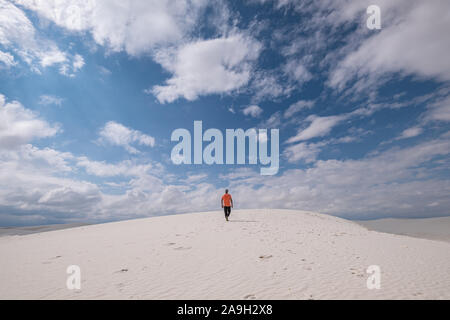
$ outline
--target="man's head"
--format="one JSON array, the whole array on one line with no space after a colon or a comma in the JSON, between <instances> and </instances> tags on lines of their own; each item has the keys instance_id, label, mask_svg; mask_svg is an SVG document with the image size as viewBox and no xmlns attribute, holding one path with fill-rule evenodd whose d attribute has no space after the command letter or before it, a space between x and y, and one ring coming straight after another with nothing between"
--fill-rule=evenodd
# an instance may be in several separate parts
<instances>
[{"instance_id":1,"label":"man's head","mask_svg":"<svg viewBox=\"0 0 450 320\"><path fill-rule=\"evenodd\" d=\"M227 189L226 188L225 193L228 194L229 190Z\"/></svg>"}]
</instances>

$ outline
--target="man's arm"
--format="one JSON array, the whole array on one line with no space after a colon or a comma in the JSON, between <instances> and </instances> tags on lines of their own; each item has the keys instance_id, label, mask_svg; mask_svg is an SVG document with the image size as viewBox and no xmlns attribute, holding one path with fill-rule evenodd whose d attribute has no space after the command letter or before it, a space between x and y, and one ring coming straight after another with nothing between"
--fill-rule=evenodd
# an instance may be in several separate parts
<instances>
[{"instance_id":1,"label":"man's arm","mask_svg":"<svg viewBox=\"0 0 450 320\"><path fill-rule=\"evenodd\" d=\"M230 198L231 202L231 208L233 208L233 200L234 199Z\"/></svg>"},{"instance_id":2,"label":"man's arm","mask_svg":"<svg viewBox=\"0 0 450 320\"><path fill-rule=\"evenodd\" d=\"M223 197L221 200L221 204L222 208L224 208L223 201Z\"/></svg>"}]
</instances>

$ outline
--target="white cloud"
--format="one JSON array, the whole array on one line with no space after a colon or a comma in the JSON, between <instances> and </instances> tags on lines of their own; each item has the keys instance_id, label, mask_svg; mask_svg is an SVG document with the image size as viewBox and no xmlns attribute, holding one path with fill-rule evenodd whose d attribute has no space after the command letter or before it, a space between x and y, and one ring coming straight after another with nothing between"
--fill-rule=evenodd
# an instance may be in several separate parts
<instances>
[{"instance_id":1,"label":"white cloud","mask_svg":"<svg viewBox=\"0 0 450 320\"><path fill-rule=\"evenodd\" d=\"M73 67L73 68L75 72L81 69L85 64L84 58L81 55L77 54L74 56Z\"/></svg>"},{"instance_id":2,"label":"white cloud","mask_svg":"<svg viewBox=\"0 0 450 320\"><path fill-rule=\"evenodd\" d=\"M172 73L172 77L166 81L165 85L154 86L151 92L156 96L161 103L172 102L181 97L191 101L197 99L199 95L227 93L240 88L249 82L252 62L259 56L260 44L250 38L237 34L232 36L192 42L170 50L160 50L154 58L167 70Z\"/></svg>"},{"instance_id":3,"label":"white cloud","mask_svg":"<svg viewBox=\"0 0 450 320\"><path fill-rule=\"evenodd\" d=\"M191 175L184 181L177 180L177 185L168 184L150 172L155 169L145 164L139 165L132 161L126 161L115 164L90 160L86 157L74 157L69 153L62 153L52 149L40 149L27 145L15 150L0 150L0 223L37 223L83 221L101 221L113 219L124 219L154 215L186 212L185 202L194 203L196 211L217 209L217 196L224 192L210 184L200 182L206 178L205 174ZM229 168L229 174L218 176L224 180L241 208L250 208L254 206L254 199L258 199L260 205L269 208L285 208L310 210L352 218L373 218L382 216L405 217L428 216L429 204L433 205L433 215L444 215L448 213L450 190L446 179L439 179L439 171L448 167L448 162L432 162L437 157L448 155L450 148L450 139L443 137L404 149L392 149L370 155L358 160L337 160L317 161L313 166L303 170L297 169L288 170L279 176L263 177L257 172L248 168ZM106 194L94 183L61 177L62 173L73 172L73 166L85 168L89 173L101 177L111 177L112 174L132 177L125 184L109 182L126 190L121 194ZM431 161L432 169L422 165ZM302 158L308 159L307 153Z\"/></svg>"},{"instance_id":4,"label":"white cloud","mask_svg":"<svg viewBox=\"0 0 450 320\"><path fill-rule=\"evenodd\" d=\"M52 46L54 47L50 48L46 51L39 52L38 54L40 58L40 63L42 67L46 67L51 66L55 64L60 64L67 61L67 58L65 53L60 51L56 46Z\"/></svg>"},{"instance_id":5,"label":"white cloud","mask_svg":"<svg viewBox=\"0 0 450 320\"><path fill-rule=\"evenodd\" d=\"M315 143L309 143L303 142L295 144L288 146L284 149L283 155L289 163L298 163L301 161L307 164L316 162L318 156L321 152L323 148L327 146L339 144L343 144L355 142L360 140L360 137L357 135L364 135L368 132L353 132L353 135L345 136L337 138L332 138Z\"/></svg>"},{"instance_id":6,"label":"white cloud","mask_svg":"<svg viewBox=\"0 0 450 320\"><path fill-rule=\"evenodd\" d=\"M67 63L62 64L59 70L60 74L70 77L75 77L77 72L82 69L85 64L84 58L80 55L79 54L75 54L71 65Z\"/></svg>"},{"instance_id":7,"label":"white cloud","mask_svg":"<svg viewBox=\"0 0 450 320\"><path fill-rule=\"evenodd\" d=\"M419 127L413 127L404 130L399 137L395 138L398 140L402 139L406 139L418 136L423 133L423 128Z\"/></svg>"},{"instance_id":8,"label":"white cloud","mask_svg":"<svg viewBox=\"0 0 450 320\"><path fill-rule=\"evenodd\" d=\"M107 68L103 66L98 66L98 69L101 75L106 76L110 76L112 73L112 71Z\"/></svg>"},{"instance_id":9,"label":"white cloud","mask_svg":"<svg viewBox=\"0 0 450 320\"><path fill-rule=\"evenodd\" d=\"M84 65L84 61L83 57L78 54L76 54L74 59L73 62L73 69L76 70L80 70Z\"/></svg>"},{"instance_id":10,"label":"white cloud","mask_svg":"<svg viewBox=\"0 0 450 320\"><path fill-rule=\"evenodd\" d=\"M275 72L261 71L255 71L253 77L251 84L252 93L254 94L252 101L255 103L257 103L265 99L274 99L278 98L282 96L288 96L292 91L294 87L290 85L287 85L281 81Z\"/></svg>"},{"instance_id":11,"label":"white cloud","mask_svg":"<svg viewBox=\"0 0 450 320\"><path fill-rule=\"evenodd\" d=\"M0 0L0 45L13 52L31 67L32 71L40 73L41 68L45 68L59 64L60 68L66 68L67 63L72 59L70 54L62 50L52 41L39 35L32 23L21 9L9 1L4 0ZM11 65L11 53L7 53L8 60ZM39 1L38 3L44 3L47 1ZM74 59L76 63L77 54Z\"/></svg>"},{"instance_id":12,"label":"white cloud","mask_svg":"<svg viewBox=\"0 0 450 320\"><path fill-rule=\"evenodd\" d=\"M308 117L307 116L306 121L310 122L310 125L306 128L299 131L296 136L290 138L287 142L290 143L308 140L314 138L318 137L322 137L330 133L331 130L337 125L349 117L346 115L333 116L321 117L312 115Z\"/></svg>"},{"instance_id":13,"label":"white cloud","mask_svg":"<svg viewBox=\"0 0 450 320\"><path fill-rule=\"evenodd\" d=\"M40 149L29 144L19 146L14 149L0 149L0 223L19 224L44 224L64 221L69 222L75 219L86 219L101 199L100 191L96 185L88 182L66 178L65 176L74 172L70 163L73 158L72 153L62 152L49 148Z\"/></svg>"},{"instance_id":14,"label":"white cloud","mask_svg":"<svg viewBox=\"0 0 450 320\"><path fill-rule=\"evenodd\" d=\"M151 51L155 46L169 44L181 40L186 33L193 27L199 13L205 5L207 1L199 0L153 0L145 1L123 0L111 0L107 1L97 0L68 0L50 1L16 0L15 2L31 10L35 11L41 16L68 30L75 32L86 31L90 32L97 43L108 48L113 51L125 51L134 57Z\"/></svg>"},{"instance_id":15,"label":"white cloud","mask_svg":"<svg viewBox=\"0 0 450 320\"><path fill-rule=\"evenodd\" d=\"M286 110L284 114L284 118L289 118L291 117L297 113L305 109L310 109L314 106L315 102L313 101L309 101L301 100L293 104Z\"/></svg>"},{"instance_id":16,"label":"white cloud","mask_svg":"<svg viewBox=\"0 0 450 320\"><path fill-rule=\"evenodd\" d=\"M252 117L257 118L263 113L263 109L256 105L250 105L252 106L245 107L242 111L243 114L247 116L251 116Z\"/></svg>"},{"instance_id":17,"label":"white cloud","mask_svg":"<svg viewBox=\"0 0 450 320\"><path fill-rule=\"evenodd\" d=\"M15 166L11 166L11 162L3 162L0 171L0 223L25 224L45 224L57 222L70 222L75 220L82 221L88 218L93 218L91 214L93 210L100 202L102 198L99 188L94 184L88 182L56 177L56 176L31 168L20 168Z\"/></svg>"},{"instance_id":18,"label":"white cloud","mask_svg":"<svg viewBox=\"0 0 450 320\"><path fill-rule=\"evenodd\" d=\"M13 148L28 143L34 139L50 137L55 135L59 132L59 127L54 125L52 126L44 120L40 119L37 114L30 110L25 108L18 101L6 102L6 101L4 96L0 94L0 148Z\"/></svg>"},{"instance_id":19,"label":"white cloud","mask_svg":"<svg viewBox=\"0 0 450 320\"><path fill-rule=\"evenodd\" d=\"M296 163L302 160L306 163L311 163L315 162L318 155L321 151L321 148L327 143L307 143L303 142L301 143L292 145L285 148L283 155L287 159L289 163Z\"/></svg>"},{"instance_id":20,"label":"white cloud","mask_svg":"<svg viewBox=\"0 0 450 320\"><path fill-rule=\"evenodd\" d=\"M450 96L443 99L441 99L433 103L429 106L429 109L425 115L425 120L428 121L435 121L450 122Z\"/></svg>"},{"instance_id":21,"label":"white cloud","mask_svg":"<svg viewBox=\"0 0 450 320\"><path fill-rule=\"evenodd\" d=\"M186 211L185 203L195 203L195 210L207 210L217 208L217 195L223 191L205 182L205 175L192 175L174 185L153 174L154 165L133 160L116 163L90 160L86 155L78 157L49 148L42 149L26 144L34 139L56 134L57 129L16 102L6 103L0 95L0 219L43 221L50 219L67 222L76 219L115 219ZM316 143L304 142L317 137L323 137L348 117L367 115L375 109L368 109L349 115L325 117L309 116L306 124L290 142L300 142L285 148L284 156L292 163L302 161L312 165L304 170L298 169L288 170L276 177L263 178L249 169L230 168L230 174L219 178L225 178L242 209L254 206L254 199L258 199L261 206L312 210L352 217L356 215L374 217L382 215L405 216L427 215L431 204L435 215L447 214L450 206L448 182L439 170L448 166L449 139L440 138L405 149L393 149L376 153L358 160L336 160L316 161L321 149L326 143L354 142L354 137L344 137ZM19 2L69 30L90 32L96 41L114 51L125 51L133 56L151 52L161 44L176 43L171 50L157 50L156 58L172 75L166 84L161 86L160 101L169 102L179 98L194 99L203 94L226 93L243 87L250 82L253 88L261 88L254 97L277 97L290 93L291 83L284 88L276 75L263 73L254 74L253 63L257 58L260 50L249 50L249 40L241 35L242 40L230 40L233 36L179 44L191 22L165 27L167 21L190 20L193 16L183 2L151 2L115 1L93 2L95 6L84 10L79 23L72 24L67 10L58 10L80 2L72 1L32 1L24 0ZM26 34L27 21L6 29L9 23L2 20L0 24L0 41L13 55L41 68L57 65L62 73L69 75L83 67L84 59L62 51L45 41L43 47L16 45L30 39L31 45L40 39L35 30ZM439 62L424 60L424 65L410 68L416 54L432 52L435 47L419 48L417 53L406 52L405 61L398 64L391 54L398 55L396 44L392 47L375 48L371 56L382 60L368 61L348 51L347 58L361 64L354 69L343 62L334 70L338 80L351 81L353 71L364 80L376 65L381 72L396 71L446 79L432 66ZM138 153L136 145L155 146L154 138L115 122L108 122L101 131L102 141L123 147L131 153ZM82 169L90 175L103 178L119 177L121 182L107 182L125 189L122 194L105 194L97 184L68 177ZM286 119L311 106L305 102L299 102L284 112L275 112L265 123L278 126ZM448 104L441 101L430 106L426 116L428 120L450 121ZM360 5L348 0L344 11L339 14L340 21L352 21ZM288 70L292 81L305 81L306 65ZM147 26L142 23L149 17L162 19ZM405 137L418 134L418 129L402 132ZM405 1L398 1L406 6L407 17L411 17L411 9ZM331 1L321 1L321 5L327 3L332 8L341 5ZM385 50L387 56L379 58L379 50ZM219 77L209 81L208 72ZM15 133L11 143L5 135ZM364 40L360 50L369 44L370 40ZM405 23L400 19L398 24L402 29ZM433 38L423 43L433 45ZM433 157L440 157L440 162L433 162ZM330 12L330 19L337 16L335 12ZM382 37L383 45L391 43ZM421 166L429 160L432 166ZM412 2L411 7L415 8L418 2ZM142 37L143 32L148 32L148 37ZM441 74L446 73L444 63ZM386 24L386 30L394 27ZM433 54L432 59L441 57Z\"/></svg>"},{"instance_id":22,"label":"white cloud","mask_svg":"<svg viewBox=\"0 0 450 320\"><path fill-rule=\"evenodd\" d=\"M61 106L64 99L57 96L51 95L41 95L39 98L39 99L38 103L42 105L52 105Z\"/></svg>"},{"instance_id":23,"label":"white cloud","mask_svg":"<svg viewBox=\"0 0 450 320\"><path fill-rule=\"evenodd\" d=\"M139 176L143 175L154 167L150 164L136 164L135 162L128 160L115 164L108 163L103 161L95 161L91 160L84 156L77 158L76 166L85 168L87 173L100 177L128 176Z\"/></svg>"},{"instance_id":24,"label":"white cloud","mask_svg":"<svg viewBox=\"0 0 450 320\"><path fill-rule=\"evenodd\" d=\"M130 145L136 142L136 144L150 147L154 147L155 143L155 138L151 136L145 134L139 131L128 128L117 122L109 121L100 131L100 139L113 145L124 147L129 153L136 154L140 152L134 147Z\"/></svg>"},{"instance_id":25,"label":"white cloud","mask_svg":"<svg viewBox=\"0 0 450 320\"><path fill-rule=\"evenodd\" d=\"M190 184L194 183L198 183L203 180L205 180L208 176L208 175L204 173L196 174L192 172L190 173L189 173L187 178L182 180L185 183L189 185Z\"/></svg>"},{"instance_id":26,"label":"white cloud","mask_svg":"<svg viewBox=\"0 0 450 320\"><path fill-rule=\"evenodd\" d=\"M262 121L257 127L265 129L274 128L274 129L281 128L283 124L284 125L288 123L286 122L282 122L282 116L280 111L278 111L273 114L266 120Z\"/></svg>"},{"instance_id":27,"label":"white cloud","mask_svg":"<svg viewBox=\"0 0 450 320\"><path fill-rule=\"evenodd\" d=\"M312 75L306 68L301 61L289 60L283 68L284 73L292 80L296 81L297 83L301 85L307 82L312 79Z\"/></svg>"},{"instance_id":28,"label":"white cloud","mask_svg":"<svg viewBox=\"0 0 450 320\"><path fill-rule=\"evenodd\" d=\"M383 22L381 31L362 41L361 45L355 50L351 50L346 56L336 67L331 74L329 83L332 87L343 89L349 81L356 78L358 87L368 88L382 83L381 79L385 74L398 72L402 75L415 75L425 78L430 78L445 81L450 80L450 61L447 54L450 50L450 38L442 35L442 30L450 30L450 16L442 13L450 11L450 1L402 1L384 1L377 3L381 8ZM338 10L334 17L339 17L342 21L354 19L355 13L365 9L367 1L351 1L347 3L337 3Z\"/></svg>"},{"instance_id":29,"label":"white cloud","mask_svg":"<svg viewBox=\"0 0 450 320\"><path fill-rule=\"evenodd\" d=\"M45 128L45 121L37 119L35 115L16 102L5 104L4 97L0 97L0 224L43 224L61 222L86 221L97 221L181 212L186 209L179 205L197 197L198 208L206 208L210 202L200 198L212 188L201 183L193 187L167 185L154 175L161 175L162 165L132 160L123 161L115 164L102 161L94 161L84 156L76 157L67 152L62 152L49 148L40 149L29 144L19 144L14 148L3 149L5 130L14 135L18 132L22 135L14 140L26 141L31 136L42 135L41 129ZM124 194L103 194L99 184L72 178L82 167L88 174L103 178L119 177L121 179L132 178L121 185ZM152 139L134 130L119 128L118 132L124 135L113 140L120 145L130 141L148 145L153 145ZM6 141L8 148L11 141Z\"/></svg>"},{"instance_id":30,"label":"white cloud","mask_svg":"<svg viewBox=\"0 0 450 320\"><path fill-rule=\"evenodd\" d=\"M7 52L4 52L0 50L0 63L2 63L8 68L13 66L16 65L16 61L14 60L14 56Z\"/></svg>"},{"instance_id":31,"label":"white cloud","mask_svg":"<svg viewBox=\"0 0 450 320\"><path fill-rule=\"evenodd\" d=\"M231 180L230 189L236 199L240 204L240 208L250 208L254 206L252 199L257 198L261 207L299 209L316 211L351 218L410 217L426 217L431 215L428 204L437 203L432 212L433 216L448 215L450 186L444 176L438 174L448 169L448 158L441 163L433 160L450 154L450 140L440 138L402 149L394 148L355 160L334 160L318 161L306 169L293 169L285 171L281 176L262 177L256 172L247 177ZM313 145L305 146L298 148L303 152L303 159L314 159L316 151ZM423 165L432 162L432 169ZM223 178L227 181L232 178L227 176Z\"/></svg>"},{"instance_id":32,"label":"white cloud","mask_svg":"<svg viewBox=\"0 0 450 320\"><path fill-rule=\"evenodd\" d=\"M61 152L47 147L47 148L40 149L29 144L24 144L12 149L0 149L1 161L8 163L11 169L14 166L19 167L24 169L37 170L48 173L63 172L70 172L72 169L68 161L74 158L70 152Z\"/></svg>"},{"instance_id":33,"label":"white cloud","mask_svg":"<svg viewBox=\"0 0 450 320\"><path fill-rule=\"evenodd\" d=\"M0 44L7 47L12 45L17 42L25 42L29 44L33 44L34 40L35 30L31 22L22 11L14 5L8 1L4 0L0 0Z\"/></svg>"}]
</instances>

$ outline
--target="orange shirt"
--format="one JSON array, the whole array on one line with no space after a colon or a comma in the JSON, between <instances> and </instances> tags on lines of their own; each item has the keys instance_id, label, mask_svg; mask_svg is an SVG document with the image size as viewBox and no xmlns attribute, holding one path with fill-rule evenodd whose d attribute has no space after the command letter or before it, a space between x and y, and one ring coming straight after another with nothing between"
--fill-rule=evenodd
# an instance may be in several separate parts
<instances>
[{"instance_id":1,"label":"orange shirt","mask_svg":"<svg viewBox=\"0 0 450 320\"><path fill-rule=\"evenodd\" d=\"M231 207L231 202L232 198L230 194L224 194L222 197L223 203L225 207Z\"/></svg>"}]
</instances>

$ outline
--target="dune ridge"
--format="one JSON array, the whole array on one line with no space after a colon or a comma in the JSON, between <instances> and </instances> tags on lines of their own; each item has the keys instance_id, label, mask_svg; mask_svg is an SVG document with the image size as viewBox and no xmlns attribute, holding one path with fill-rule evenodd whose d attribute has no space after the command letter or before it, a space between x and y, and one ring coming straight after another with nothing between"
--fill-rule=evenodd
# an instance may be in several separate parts
<instances>
[{"instance_id":1,"label":"dune ridge","mask_svg":"<svg viewBox=\"0 0 450 320\"><path fill-rule=\"evenodd\" d=\"M221 211L158 217L79 227L21 236L0 237L0 299L450 299L450 243L401 236L370 231L353 222L310 211L271 210L234 210L227 224ZM78 265L81 269L81 290L68 290L66 286L67 275L66 270L69 265ZM381 269L381 290L369 290L365 284L369 275L365 272L370 265L378 265Z\"/></svg>"}]
</instances>

